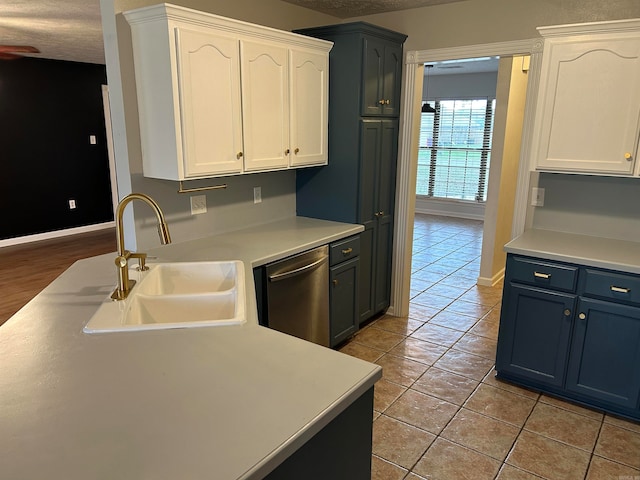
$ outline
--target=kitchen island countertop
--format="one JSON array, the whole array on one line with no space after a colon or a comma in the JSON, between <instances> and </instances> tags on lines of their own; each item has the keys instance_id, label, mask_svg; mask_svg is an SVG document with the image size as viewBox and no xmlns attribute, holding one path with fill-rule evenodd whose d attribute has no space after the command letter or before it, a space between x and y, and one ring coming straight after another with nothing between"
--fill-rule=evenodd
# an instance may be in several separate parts
<instances>
[{"instance_id":1,"label":"kitchen island countertop","mask_svg":"<svg viewBox=\"0 0 640 480\"><path fill-rule=\"evenodd\" d=\"M216 236L152 249L148 254L159 257L152 261L243 260L247 287L247 323L239 326L86 334L81 330L115 286L116 274L113 254L79 260L0 328L0 351L4 357L0 374L0 460L3 478L20 479L202 479L259 479L265 476L369 389L381 375L381 367L257 325L252 268L362 231L362 226L302 218L294 218Z\"/></svg>"}]
</instances>

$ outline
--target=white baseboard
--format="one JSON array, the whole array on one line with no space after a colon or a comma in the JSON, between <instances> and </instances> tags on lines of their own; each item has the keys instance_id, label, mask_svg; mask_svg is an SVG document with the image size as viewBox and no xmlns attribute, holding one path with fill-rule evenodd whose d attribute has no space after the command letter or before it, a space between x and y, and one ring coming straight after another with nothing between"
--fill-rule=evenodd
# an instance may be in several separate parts
<instances>
[{"instance_id":1,"label":"white baseboard","mask_svg":"<svg viewBox=\"0 0 640 480\"><path fill-rule=\"evenodd\" d=\"M111 228L115 227L115 222L109 222L61 230L25 236L2 240L0 240L0 247L10 246L50 239L68 236L83 233Z\"/></svg>"},{"instance_id":2,"label":"white baseboard","mask_svg":"<svg viewBox=\"0 0 640 480\"><path fill-rule=\"evenodd\" d=\"M505 269L503 268L498 272L494 276L490 278L486 277L478 277L477 282L478 285L492 287L503 281L504 277Z\"/></svg>"},{"instance_id":3,"label":"white baseboard","mask_svg":"<svg viewBox=\"0 0 640 480\"><path fill-rule=\"evenodd\" d=\"M484 220L485 210L485 205L480 203L459 201L447 199L436 199L427 197L417 196L416 199L415 212L419 213L435 215L455 217L476 220Z\"/></svg>"}]
</instances>

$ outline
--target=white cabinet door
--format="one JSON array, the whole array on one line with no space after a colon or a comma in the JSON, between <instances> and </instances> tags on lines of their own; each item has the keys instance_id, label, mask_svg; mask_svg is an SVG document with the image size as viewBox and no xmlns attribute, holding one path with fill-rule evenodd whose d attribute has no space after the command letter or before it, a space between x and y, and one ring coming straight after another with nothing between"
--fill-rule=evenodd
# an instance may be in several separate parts
<instances>
[{"instance_id":1,"label":"white cabinet door","mask_svg":"<svg viewBox=\"0 0 640 480\"><path fill-rule=\"evenodd\" d=\"M265 170L289 167L289 107L288 84L288 49L284 47L257 43L240 39L242 72L242 104L244 135L244 163L245 171Z\"/></svg>"},{"instance_id":2,"label":"white cabinet door","mask_svg":"<svg viewBox=\"0 0 640 480\"><path fill-rule=\"evenodd\" d=\"M606 36L590 36L546 39L541 76L541 85L538 109L537 131L534 138L538 139L537 165L539 169L572 172L623 174L632 174L637 151L640 114L640 36L610 34Z\"/></svg>"},{"instance_id":3,"label":"white cabinet door","mask_svg":"<svg viewBox=\"0 0 640 480\"><path fill-rule=\"evenodd\" d=\"M327 56L319 53L297 50L290 50L291 90L291 143L290 166L327 165L328 155L327 151L328 145L328 60Z\"/></svg>"},{"instance_id":4,"label":"white cabinet door","mask_svg":"<svg viewBox=\"0 0 640 480\"><path fill-rule=\"evenodd\" d=\"M242 171L242 154L243 148L240 87L239 43L237 39L177 27L176 32L182 142L183 148L184 176L189 178L223 174L238 173Z\"/></svg>"}]
</instances>

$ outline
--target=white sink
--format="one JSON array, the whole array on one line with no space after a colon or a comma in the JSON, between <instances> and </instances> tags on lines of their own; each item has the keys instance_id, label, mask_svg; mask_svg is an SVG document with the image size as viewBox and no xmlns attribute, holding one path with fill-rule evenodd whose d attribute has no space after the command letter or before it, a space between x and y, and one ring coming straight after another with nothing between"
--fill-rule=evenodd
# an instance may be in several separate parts
<instances>
[{"instance_id":1,"label":"white sink","mask_svg":"<svg viewBox=\"0 0 640 480\"><path fill-rule=\"evenodd\" d=\"M82 330L87 333L92 333L218 326L242 324L246 321L245 308L244 267L241 261L224 261L222 262L202 262L164 263L149 265L149 270L145 272L130 270L130 278L137 281L125 300L117 301L107 298Z\"/></svg>"}]
</instances>

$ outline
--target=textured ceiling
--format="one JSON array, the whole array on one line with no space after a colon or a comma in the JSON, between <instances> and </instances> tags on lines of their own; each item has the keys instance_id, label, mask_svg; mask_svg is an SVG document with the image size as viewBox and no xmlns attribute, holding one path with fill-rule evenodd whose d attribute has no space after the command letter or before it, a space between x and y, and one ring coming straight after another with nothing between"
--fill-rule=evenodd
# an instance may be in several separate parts
<instances>
[{"instance_id":1,"label":"textured ceiling","mask_svg":"<svg viewBox=\"0 0 640 480\"><path fill-rule=\"evenodd\" d=\"M458 2L463 0L282 0L286 2L304 7L341 18L346 18L407 9L441 4Z\"/></svg>"},{"instance_id":2,"label":"textured ceiling","mask_svg":"<svg viewBox=\"0 0 640 480\"><path fill-rule=\"evenodd\" d=\"M39 49L41 53L30 55L35 57L93 63L104 63L104 53L99 0L0 0L0 45L30 45Z\"/></svg>"},{"instance_id":3,"label":"textured ceiling","mask_svg":"<svg viewBox=\"0 0 640 480\"><path fill-rule=\"evenodd\" d=\"M39 49L41 54L28 54L35 57L91 63L104 63L104 53L99 0L0 0L0 45L30 45ZM455 2L464 0L284 0L284 1L341 18L345 18L432 5Z\"/></svg>"}]
</instances>

